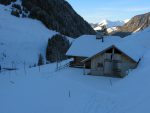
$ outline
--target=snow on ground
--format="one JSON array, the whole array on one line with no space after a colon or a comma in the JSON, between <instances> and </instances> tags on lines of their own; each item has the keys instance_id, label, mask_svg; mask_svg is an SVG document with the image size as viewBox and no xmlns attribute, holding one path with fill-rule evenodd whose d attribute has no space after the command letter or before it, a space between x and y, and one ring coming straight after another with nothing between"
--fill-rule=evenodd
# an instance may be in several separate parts
<instances>
[{"instance_id":1,"label":"snow on ground","mask_svg":"<svg viewBox=\"0 0 150 113\"><path fill-rule=\"evenodd\" d=\"M142 49L143 57L137 69L131 71L128 76L123 79L114 78L97 76L93 76L83 75L83 69L71 68L68 67L59 71L55 72L56 64L51 64L40 67L40 72L38 67L29 69L23 69L16 71L9 72L5 71L0 74L0 113L42 113L40 112L48 113L52 112L53 113L101 113L149 113L150 111L149 105L150 101L149 97L150 93L149 89L150 87L150 78L149 74L150 66L149 64L150 60L150 53L149 49L150 47L149 40L150 28L127 37L123 39L126 45L128 42L128 46L138 46L136 50Z\"/></svg>"},{"instance_id":2,"label":"snow on ground","mask_svg":"<svg viewBox=\"0 0 150 113\"><path fill-rule=\"evenodd\" d=\"M106 32L111 33L115 31L119 29L116 27L111 27L106 30L108 31Z\"/></svg>"},{"instance_id":3,"label":"snow on ground","mask_svg":"<svg viewBox=\"0 0 150 113\"><path fill-rule=\"evenodd\" d=\"M57 72L55 72L56 64L54 63L55 64L46 65L41 67L39 72L39 68L26 69L26 71L22 70L11 72L2 72L0 75L0 113L35 113L89 113L93 113L93 109L95 108L95 104L100 100L104 102L105 101L103 98L108 95L107 99L109 100L109 95L105 92L109 89L118 81L121 79L115 78L100 77L83 75L83 70L81 69L70 68L66 68ZM101 92L102 98L101 96L97 102L94 100L99 98L99 92ZM92 109L90 108L93 107Z\"/></svg>"},{"instance_id":4,"label":"snow on ground","mask_svg":"<svg viewBox=\"0 0 150 113\"><path fill-rule=\"evenodd\" d=\"M115 103L117 103L117 105L112 111L112 113L148 113L150 112L150 108L149 107L150 101L149 96L150 98L150 94L149 87L150 89L150 84L149 80L150 80L149 74L150 66L149 64L150 60L150 51L148 51L143 58L143 59L140 64L138 68L131 73L125 78L121 81L116 84L115 85L112 89L111 88L112 93L116 93L117 94L117 98Z\"/></svg>"},{"instance_id":5,"label":"snow on ground","mask_svg":"<svg viewBox=\"0 0 150 113\"><path fill-rule=\"evenodd\" d=\"M46 45L47 47L48 39L51 38L57 32L49 30L39 21L25 18L18 18L10 15L10 10L9 6L7 7L0 5L0 63L1 61L0 65L4 66L2 67L13 68L19 68L24 66L24 63L29 66L30 65L34 66L33 65L38 62L39 53L40 54L42 54L45 58ZM70 38L69 38L70 40L72 39Z\"/></svg>"},{"instance_id":6,"label":"snow on ground","mask_svg":"<svg viewBox=\"0 0 150 113\"><path fill-rule=\"evenodd\" d=\"M137 69L131 71L128 76L123 79L106 77L97 76L93 76L83 75L83 69L71 68L67 67L59 71L56 71L56 64L54 63L39 67L31 68L26 67L19 70L13 71L5 71L3 70L0 74L0 113L150 113L150 106L149 108L150 101L150 78L149 74L150 66L149 61L150 63L150 37L150 27L140 32L135 33L123 39L121 44L122 44L126 51L130 51L130 53L135 54L140 52L142 55L142 59ZM37 56L41 51L43 55L46 44L49 37L56 33L45 28L39 21L28 19L19 19L15 17L9 15L10 11L4 11L3 5L0 9L0 62L9 63L4 65L10 65L13 60L15 62L19 60L19 63L25 61L31 63L37 62ZM69 61L65 61L61 63L63 65ZM135 51L133 51L129 48L135 48Z\"/></svg>"},{"instance_id":7,"label":"snow on ground","mask_svg":"<svg viewBox=\"0 0 150 113\"><path fill-rule=\"evenodd\" d=\"M124 22L125 23L129 22L131 19L125 19Z\"/></svg>"}]
</instances>

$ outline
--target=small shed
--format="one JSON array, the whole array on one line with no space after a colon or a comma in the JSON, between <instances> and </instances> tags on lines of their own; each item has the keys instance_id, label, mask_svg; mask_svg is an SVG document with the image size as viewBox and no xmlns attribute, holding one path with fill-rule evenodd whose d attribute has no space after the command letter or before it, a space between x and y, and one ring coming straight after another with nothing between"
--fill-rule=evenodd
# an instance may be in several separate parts
<instances>
[{"instance_id":1,"label":"small shed","mask_svg":"<svg viewBox=\"0 0 150 113\"><path fill-rule=\"evenodd\" d=\"M139 61L134 60L133 58L129 56L117 47L114 45L113 45L109 47L103 50L102 50L98 53L82 61L85 66L86 66L86 62L90 61L91 63L90 73L87 73L93 75L99 75L97 76L101 75L108 76L123 77L127 75L129 70L131 69L135 69L137 66Z\"/></svg>"},{"instance_id":2,"label":"small shed","mask_svg":"<svg viewBox=\"0 0 150 113\"><path fill-rule=\"evenodd\" d=\"M69 49L66 54L69 58L73 58L74 60L69 64L73 67L82 67L83 69L83 62L80 61L84 61L83 60L88 58L94 54L99 52L99 50L109 46L121 40L121 38L117 36L105 36L104 40L104 44L101 39L97 38L97 35L84 35L80 37L75 40ZM87 61L89 62L85 62L87 63L86 68L90 68L91 64L90 66L90 61Z\"/></svg>"}]
</instances>

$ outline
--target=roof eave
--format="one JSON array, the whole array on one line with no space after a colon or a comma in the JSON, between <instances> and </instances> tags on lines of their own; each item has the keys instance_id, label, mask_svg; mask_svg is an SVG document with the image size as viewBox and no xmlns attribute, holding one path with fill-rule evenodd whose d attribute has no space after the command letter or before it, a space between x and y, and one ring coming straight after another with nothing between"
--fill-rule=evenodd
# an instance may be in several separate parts
<instances>
[{"instance_id":1,"label":"roof eave","mask_svg":"<svg viewBox=\"0 0 150 113\"><path fill-rule=\"evenodd\" d=\"M84 63L90 60L94 57L99 54L101 54L105 51L113 47L117 48L117 49L123 53L123 54L127 56L136 63L138 63L138 61L128 55L121 50L117 47L115 45L111 45L111 46L96 54L90 57L88 57L88 58L81 61L82 62ZM140 59L140 58L139 57L139 59Z\"/></svg>"}]
</instances>

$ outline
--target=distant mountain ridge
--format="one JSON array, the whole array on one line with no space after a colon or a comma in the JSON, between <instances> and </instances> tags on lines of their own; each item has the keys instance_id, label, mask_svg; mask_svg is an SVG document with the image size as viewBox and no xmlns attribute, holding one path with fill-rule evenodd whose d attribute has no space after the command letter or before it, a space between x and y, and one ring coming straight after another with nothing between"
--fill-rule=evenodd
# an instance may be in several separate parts
<instances>
[{"instance_id":1,"label":"distant mountain ridge","mask_svg":"<svg viewBox=\"0 0 150 113\"><path fill-rule=\"evenodd\" d=\"M118 21L120 20L116 21L105 20L101 21L98 25L102 26L105 25L107 26L107 28L118 26L122 26L124 23L124 21Z\"/></svg>"},{"instance_id":2,"label":"distant mountain ridge","mask_svg":"<svg viewBox=\"0 0 150 113\"><path fill-rule=\"evenodd\" d=\"M91 24L91 25L95 31L97 30L101 30L102 25L103 26L107 26L105 27L110 28L119 26L123 26L128 20L122 21L118 21L120 20L116 21L104 20L99 23L95 24Z\"/></svg>"},{"instance_id":3,"label":"distant mountain ridge","mask_svg":"<svg viewBox=\"0 0 150 113\"><path fill-rule=\"evenodd\" d=\"M119 36L124 37L131 34L135 32L137 32L146 28L150 26L150 12L147 13L135 16L128 22L124 25L120 27L118 27L118 29L112 34L115 35Z\"/></svg>"}]
</instances>

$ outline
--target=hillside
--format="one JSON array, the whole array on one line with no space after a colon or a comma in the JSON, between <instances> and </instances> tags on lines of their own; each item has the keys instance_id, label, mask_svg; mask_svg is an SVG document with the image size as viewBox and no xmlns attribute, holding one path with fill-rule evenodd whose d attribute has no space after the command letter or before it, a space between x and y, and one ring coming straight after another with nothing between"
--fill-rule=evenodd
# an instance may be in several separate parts
<instances>
[{"instance_id":1,"label":"hillside","mask_svg":"<svg viewBox=\"0 0 150 113\"><path fill-rule=\"evenodd\" d=\"M19 18L10 15L10 9L11 8L0 5L0 64L2 67L9 68L17 68L24 67L24 63L26 67L32 66L36 64L37 64L39 55L41 53L45 60L45 58L47 43L48 43L48 39L52 37L55 34L57 34L57 32L47 29L41 22L36 20L25 18Z\"/></svg>"},{"instance_id":2,"label":"hillside","mask_svg":"<svg viewBox=\"0 0 150 113\"><path fill-rule=\"evenodd\" d=\"M133 33L144 29L148 27L149 25L150 27L150 13L148 13L144 14L138 15L134 17L128 22L123 26L119 27L118 28L113 34L113 35L117 35L123 37L124 37Z\"/></svg>"},{"instance_id":3,"label":"hillside","mask_svg":"<svg viewBox=\"0 0 150 113\"><path fill-rule=\"evenodd\" d=\"M150 77L149 73L150 67L150 27L149 25L150 13L136 16L123 26L118 28L111 26L108 30L120 30L121 28L128 29L125 33L124 38L111 36L104 36L104 42L100 39L96 39L96 35L84 35L79 38L75 39L67 36L76 36L83 34L92 34L94 33L86 22L79 16L75 12L67 2L63 0L23 0L23 5L30 11L30 18L21 17L23 13L19 13L19 17L13 16L11 15L12 9L12 1L16 4L21 4L21 0L0 0L4 5L0 5L0 113L150 113ZM74 59L68 59L51 63L46 63L46 51L50 54L54 52L56 53L55 59L59 58L57 47L51 51L51 47L56 47L64 39L69 43L76 44L75 48L73 52L79 54L76 56L87 54L87 57L91 57L96 53L100 52L100 49L106 50L105 47L107 48L113 45L119 49L107 50L108 56L105 58L105 54L102 58L106 61L110 62L107 57L111 57L111 59L120 63L127 63L122 60L122 54L136 58L137 68L128 70L128 75L123 78L119 78L104 76L96 76L83 74L85 71L88 72L92 69L86 69L69 67L69 62ZM60 31L60 25L62 29L67 29L64 33L68 35L61 38L57 38L53 39L56 35L64 32L65 31ZM49 23L54 22L54 26L59 24L58 29L53 28L47 23L43 24L46 16ZM41 55L44 59L45 65L37 66L39 55ZM113 56L119 54L121 57L118 61L113 59ZM67 18L67 20L62 23L57 20L59 15L60 19ZM64 48L58 47L61 50L66 52L65 43L61 43ZM49 22L49 15L56 14ZM50 49L46 50L48 44ZM41 11L45 14L41 16ZM127 36L126 33L132 34ZM25 9L21 5L21 9ZM49 9L55 9L55 11ZM65 11L65 14L61 14ZM107 24L105 20L104 24ZM79 60L76 57L75 60ZM98 65L100 60L98 59ZM14 68L16 70L10 70Z\"/></svg>"},{"instance_id":4,"label":"hillside","mask_svg":"<svg viewBox=\"0 0 150 113\"><path fill-rule=\"evenodd\" d=\"M32 18L35 18L41 21L50 29L55 30L59 32L68 36L75 37L77 37L84 34L93 34L95 33L93 29L91 27L81 16L77 14L68 2L64 0L23 0L22 3L22 5L28 9L30 11L30 15L28 15Z\"/></svg>"},{"instance_id":5,"label":"hillside","mask_svg":"<svg viewBox=\"0 0 150 113\"><path fill-rule=\"evenodd\" d=\"M149 89L150 85L150 79L149 72L150 68L149 64L150 58L150 50L149 52L150 45L150 41L149 37L150 33L150 28L149 28L141 32L136 33L128 37L124 38L122 43L130 50L130 48L135 46L143 55L142 60L137 68L137 69L130 71L129 75L124 79L96 76L83 76L83 69L71 68L67 67L59 71L56 71L56 63L43 66L39 69L38 67L29 69L9 72L0 72L0 78L0 112L5 113L34 113L32 112L39 113L43 112L47 113L51 112L56 113L101 113L99 112L106 113L149 113L150 111L149 105L150 103L149 97L150 93ZM63 65L69 61L65 61L60 63Z\"/></svg>"},{"instance_id":6,"label":"hillside","mask_svg":"<svg viewBox=\"0 0 150 113\"><path fill-rule=\"evenodd\" d=\"M68 2L64 0L0 0L0 4L9 5L11 5L12 13L14 15L18 17L27 17L39 20L48 28L51 30L53 30L59 32L64 35L76 38L77 37L84 34L95 34L95 32L87 22L79 15L76 12Z\"/></svg>"}]
</instances>

